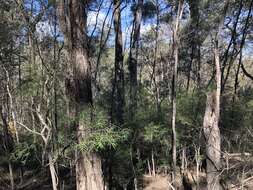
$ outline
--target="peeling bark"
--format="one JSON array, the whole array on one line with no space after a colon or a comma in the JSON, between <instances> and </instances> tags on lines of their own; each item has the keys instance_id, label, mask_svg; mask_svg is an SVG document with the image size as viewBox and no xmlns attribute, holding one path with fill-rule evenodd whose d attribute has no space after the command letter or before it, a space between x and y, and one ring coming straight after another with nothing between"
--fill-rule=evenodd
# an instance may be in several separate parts
<instances>
[{"instance_id":1,"label":"peeling bark","mask_svg":"<svg viewBox=\"0 0 253 190\"><path fill-rule=\"evenodd\" d=\"M220 180L220 176L219 178L221 166L221 140L219 127L220 107L221 80L221 73L219 57L218 43L216 40L214 50L214 55L216 71L216 91L207 94L206 107L204 119L203 124L203 129L205 137L206 143L206 150L207 170L206 168L207 176L207 186L208 190L217 190L221 189Z\"/></svg>"}]
</instances>

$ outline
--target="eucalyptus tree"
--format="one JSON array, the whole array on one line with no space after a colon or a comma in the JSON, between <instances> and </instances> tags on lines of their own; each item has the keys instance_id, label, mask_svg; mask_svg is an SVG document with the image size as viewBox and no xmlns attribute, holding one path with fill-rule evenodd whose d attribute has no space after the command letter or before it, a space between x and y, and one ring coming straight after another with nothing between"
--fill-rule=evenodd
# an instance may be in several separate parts
<instances>
[{"instance_id":1,"label":"eucalyptus tree","mask_svg":"<svg viewBox=\"0 0 253 190\"><path fill-rule=\"evenodd\" d=\"M124 68L123 41L122 36L121 15L121 7L122 1L118 0L113 0L114 13L113 17L114 21L114 27L115 39L114 44L115 42L115 51L114 70L114 74L112 94L112 120L118 124L119 125L123 124L124 120L124 114L125 96L125 92L124 87L125 89L124 82Z\"/></svg>"},{"instance_id":2,"label":"eucalyptus tree","mask_svg":"<svg viewBox=\"0 0 253 190\"><path fill-rule=\"evenodd\" d=\"M137 96L138 82L137 78L138 60L138 53L140 37L140 31L142 18L143 0L139 0L135 2L134 7L134 16L133 20L131 37L130 43L129 62L128 69L129 67L130 83L130 107L129 105L130 111L130 117L133 118L133 116L136 110L137 106Z\"/></svg>"},{"instance_id":3,"label":"eucalyptus tree","mask_svg":"<svg viewBox=\"0 0 253 190\"><path fill-rule=\"evenodd\" d=\"M71 112L76 121L77 128L76 129L77 142L81 143L87 139L91 133L89 123L88 121L91 120L93 102L92 98L91 79L91 67L89 61L87 46L88 48L87 27L87 21L89 2L87 1L72 0L67 2L60 0L58 6L58 11L61 31L63 31L65 43L66 43L69 57L69 63L68 67L69 73L66 73L66 86L71 102ZM99 190L103 189L103 179L101 167L101 160L97 153L93 152L88 152L78 151L76 155L76 185L78 190Z\"/></svg>"},{"instance_id":4,"label":"eucalyptus tree","mask_svg":"<svg viewBox=\"0 0 253 190\"><path fill-rule=\"evenodd\" d=\"M173 43L174 61L173 66L172 85L171 97L172 103L172 116L171 120L172 134L172 158L173 174L173 178L177 177L176 176L177 155L176 146L177 139L176 130L176 94L177 78L178 74L179 56L179 46L180 40L179 36L180 28L180 24L184 8L184 2L185 1L181 0L178 2L176 18L174 23L173 30Z\"/></svg>"},{"instance_id":5,"label":"eucalyptus tree","mask_svg":"<svg viewBox=\"0 0 253 190\"><path fill-rule=\"evenodd\" d=\"M220 174L222 166L221 163L221 137L219 125L220 117L221 93L221 73L219 41L220 37L220 30L223 25L226 14L228 9L229 1L225 1L224 3L219 3L220 7L216 9L216 14L219 15L217 21L212 23L211 34L210 34L212 38L213 42L213 51L215 70L215 85L216 89L212 92L207 94L206 107L203 123L203 129L205 138L206 146L206 158L207 166L206 170L207 174L207 189L210 190L215 189L219 190L222 189L220 181Z\"/></svg>"}]
</instances>

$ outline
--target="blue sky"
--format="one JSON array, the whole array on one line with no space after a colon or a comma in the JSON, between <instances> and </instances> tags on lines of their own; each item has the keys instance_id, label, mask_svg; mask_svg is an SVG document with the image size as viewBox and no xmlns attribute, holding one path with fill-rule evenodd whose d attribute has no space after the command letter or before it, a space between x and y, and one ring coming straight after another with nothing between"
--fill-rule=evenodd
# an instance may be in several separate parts
<instances>
[{"instance_id":1,"label":"blue sky","mask_svg":"<svg viewBox=\"0 0 253 190\"><path fill-rule=\"evenodd\" d=\"M131 1L127 4L124 2L121 7L124 7L121 14L122 18L121 20L122 24L123 42L126 46L128 46L130 38L132 21L133 17L131 10ZM103 22L105 18L107 12L110 7L110 10L110 11L108 16L106 20L107 26L108 24L109 26L112 21L113 6L109 7L111 4L111 0L104 0L100 11L98 15L98 28L101 28ZM41 37L48 35L52 35L53 33L53 29L52 24L49 20L45 19L47 20L38 23L37 27L37 31ZM156 19L155 17L152 19L148 19L144 21L146 22L142 22L141 29L141 34L143 34L147 31L149 30L156 25ZM88 20L87 24L88 24L90 34L93 29L96 22L97 12L96 10L92 11L93 10L90 10L88 16ZM34 11L34 15L38 14L41 8L41 4L39 3L43 2L43 4L47 4L48 2L47 0L43 1L39 0L35 0L33 5ZM169 8L164 4L164 1L160 0L159 1L160 5L160 9L162 9L161 13L168 12ZM247 45L244 52L248 53L252 53L252 44L247 43ZM31 1L33 0L26 0L26 8L30 9L31 7ZM113 32L113 28L111 31L111 38L109 38L109 44L111 41L113 45L113 41L114 39ZM244 12L244 13L246 17L247 12ZM230 36L229 35L227 40L229 40ZM97 31L98 33L98 30L96 30L95 35ZM226 39L226 36L225 38L222 39Z\"/></svg>"}]
</instances>

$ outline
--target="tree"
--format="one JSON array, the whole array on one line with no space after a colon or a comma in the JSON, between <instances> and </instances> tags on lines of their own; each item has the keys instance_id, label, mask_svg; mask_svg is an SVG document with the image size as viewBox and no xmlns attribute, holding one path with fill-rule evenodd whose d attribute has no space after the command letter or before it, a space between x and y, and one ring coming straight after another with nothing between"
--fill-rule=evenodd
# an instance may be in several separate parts
<instances>
[{"instance_id":1,"label":"tree","mask_svg":"<svg viewBox=\"0 0 253 190\"><path fill-rule=\"evenodd\" d=\"M220 180L219 176L221 165L221 140L219 127L220 109L220 104L221 82L221 74L219 57L218 42L219 41L215 41L214 48L214 56L216 72L216 91L212 92L207 95L206 106L205 114L203 123L203 127L206 143L206 154L207 170L206 168L207 174L207 186L208 190L217 189L217 190L221 189Z\"/></svg>"},{"instance_id":2,"label":"tree","mask_svg":"<svg viewBox=\"0 0 253 190\"><path fill-rule=\"evenodd\" d=\"M187 86L187 90L189 90L190 86L191 72L195 62L197 69L196 74L197 72L197 78L198 88L200 85L200 60L201 62L200 48L201 48L199 31L200 29L200 5L200 0L189 0L189 5L191 22L190 27L190 44L191 48L189 68L188 67Z\"/></svg>"},{"instance_id":3,"label":"tree","mask_svg":"<svg viewBox=\"0 0 253 190\"><path fill-rule=\"evenodd\" d=\"M129 78L130 82L129 83L130 87L129 94L130 98L128 99L130 100L129 107L129 111L130 119L135 120L135 114L137 111L137 106L138 100L137 102L138 82L137 76L138 66L138 54L139 48L140 34L140 30L142 18L142 16L143 0L137 0L139 1L135 2L133 23L132 26L132 30L130 38L130 48L128 64L129 74ZM134 185L136 190L138 186L137 182L137 178L136 169L137 162L135 162L135 165L133 162L134 181ZM130 145L134 148L131 148L132 154L131 152L132 160L137 158L137 150L135 143L132 145ZM135 129L133 129L133 137L134 139L137 133Z\"/></svg>"},{"instance_id":4,"label":"tree","mask_svg":"<svg viewBox=\"0 0 253 190\"><path fill-rule=\"evenodd\" d=\"M123 58L124 60L123 51L122 31L121 26L121 1L119 0L113 0L114 10L114 22L115 42L115 51L114 72L113 87L112 96L113 100L112 101L112 115L113 121L117 123L119 125L123 124L124 118L124 108L125 100L124 95L125 97L124 90L124 77Z\"/></svg>"},{"instance_id":5,"label":"tree","mask_svg":"<svg viewBox=\"0 0 253 190\"><path fill-rule=\"evenodd\" d=\"M138 0L135 6L134 14L134 18L132 28L133 26L132 31L130 43L129 61L129 65L130 85L130 103L129 107L130 111L130 117L133 118L135 112L137 107L137 85L138 87L137 78L138 59L138 55L140 32L141 22L142 18L142 14L143 0Z\"/></svg>"},{"instance_id":6,"label":"tree","mask_svg":"<svg viewBox=\"0 0 253 190\"><path fill-rule=\"evenodd\" d=\"M84 141L89 137L88 122L85 122L85 119L89 120L92 118L82 118L79 116L87 112L91 112L92 106L91 72L87 48L88 47L87 40L87 25L86 27L88 10L88 1L71 0L66 3L63 0L59 2L58 9L61 30L64 34L64 38L67 45L69 58L69 72L66 77L66 86L72 103L71 107L72 113L76 120L77 129L76 130L77 142L80 143ZM101 161L98 155L93 152L82 152L78 151L76 156L76 184L78 190L91 190L89 189L99 190L103 189L103 182L101 166ZM89 117L89 113L84 115Z\"/></svg>"},{"instance_id":7,"label":"tree","mask_svg":"<svg viewBox=\"0 0 253 190\"><path fill-rule=\"evenodd\" d=\"M171 94L172 106L172 117L171 121L172 133L172 158L173 174L173 178L177 177L176 176L177 155L176 148L177 139L176 132L176 94L177 76L178 72L179 46L180 39L179 38L179 33L180 21L182 17L184 6L184 1L182 0L180 0L178 4L178 8L176 18L173 29L173 41L174 61L173 69L172 82L172 90Z\"/></svg>"},{"instance_id":8,"label":"tree","mask_svg":"<svg viewBox=\"0 0 253 190\"><path fill-rule=\"evenodd\" d=\"M146 189L150 188L175 189L220 189L224 185L227 189L250 188L252 177L253 124L252 45L252 14L253 0L239 0L233 1L207 0L136 0L132 1L108 0L85 1L75 0L46 1L40 0L0 0L0 172L0 189L77 189L81 190L94 189Z\"/></svg>"},{"instance_id":9,"label":"tree","mask_svg":"<svg viewBox=\"0 0 253 190\"><path fill-rule=\"evenodd\" d=\"M228 5L228 1L226 1L223 6L221 10L221 14L218 20L218 22L214 23L214 28L217 28L217 33L216 31L213 40L213 47L214 45L213 51L214 57L215 71L216 89L214 92L207 94L206 107L203 123L203 128L206 144L206 161L207 165L206 169L207 177L207 190L217 189L217 190L221 189L220 179L221 159L221 136L219 126L220 117L221 81L221 72L219 46L219 38L221 26L227 13Z\"/></svg>"}]
</instances>

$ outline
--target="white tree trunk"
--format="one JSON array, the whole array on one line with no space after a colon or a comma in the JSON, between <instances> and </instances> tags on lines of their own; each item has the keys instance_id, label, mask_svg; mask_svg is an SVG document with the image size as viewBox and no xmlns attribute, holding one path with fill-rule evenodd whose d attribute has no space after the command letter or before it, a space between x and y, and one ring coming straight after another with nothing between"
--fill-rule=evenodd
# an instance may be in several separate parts
<instances>
[{"instance_id":1,"label":"white tree trunk","mask_svg":"<svg viewBox=\"0 0 253 190\"><path fill-rule=\"evenodd\" d=\"M52 182L53 190L57 190L58 181L57 180L57 176L53 160L51 154L48 155L49 162L49 166L51 177Z\"/></svg>"},{"instance_id":2,"label":"white tree trunk","mask_svg":"<svg viewBox=\"0 0 253 190\"><path fill-rule=\"evenodd\" d=\"M152 167L152 175L155 176L156 174L155 163L154 156L154 152L152 147L151 155Z\"/></svg>"},{"instance_id":3,"label":"white tree trunk","mask_svg":"<svg viewBox=\"0 0 253 190\"><path fill-rule=\"evenodd\" d=\"M178 62L179 54L179 38L178 34L180 23L180 21L182 17L183 9L183 5L184 1L182 0L180 0L178 3L178 9L175 24L173 30L173 43L174 59L174 63L172 81L172 91L171 95L172 103L172 118L171 122L172 132L172 159L173 175L173 179L176 175L176 164L177 158L176 141L177 137L176 132L176 94L177 78L178 68L179 60Z\"/></svg>"},{"instance_id":4,"label":"white tree trunk","mask_svg":"<svg viewBox=\"0 0 253 190\"><path fill-rule=\"evenodd\" d=\"M9 169L9 176L10 174L9 178L10 176L10 181L11 189L14 190L15 185L14 180L13 171L11 163L9 161L8 165Z\"/></svg>"}]
</instances>

